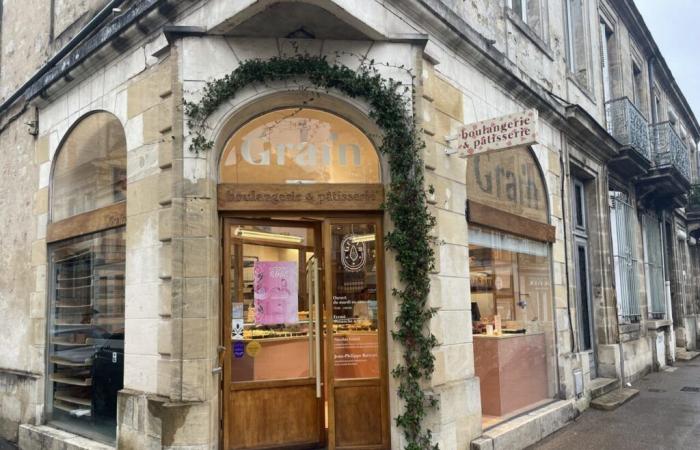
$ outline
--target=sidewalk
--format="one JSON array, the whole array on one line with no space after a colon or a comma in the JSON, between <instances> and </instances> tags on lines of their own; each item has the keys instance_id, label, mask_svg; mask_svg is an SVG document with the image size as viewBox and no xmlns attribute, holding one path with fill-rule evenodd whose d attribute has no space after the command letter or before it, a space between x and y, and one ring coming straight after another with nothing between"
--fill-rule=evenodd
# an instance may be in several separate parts
<instances>
[{"instance_id":1,"label":"sidewalk","mask_svg":"<svg viewBox=\"0 0 700 450\"><path fill-rule=\"evenodd\" d=\"M4 440L0 437L0 450L17 450L18 448L15 444Z\"/></svg>"},{"instance_id":2,"label":"sidewalk","mask_svg":"<svg viewBox=\"0 0 700 450\"><path fill-rule=\"evenodd\" d=\"M636 383L632 387L641 391L638 396L614 411L609 412L587 409L575 422L530 448L530 450L676 450L700 450L700 357L693 361L680 363L666 371L651 373ZM685 386L692 389L686 391L681 391ZM696 393L693 388L698 388Z\"/></svg>"}]
</instances>

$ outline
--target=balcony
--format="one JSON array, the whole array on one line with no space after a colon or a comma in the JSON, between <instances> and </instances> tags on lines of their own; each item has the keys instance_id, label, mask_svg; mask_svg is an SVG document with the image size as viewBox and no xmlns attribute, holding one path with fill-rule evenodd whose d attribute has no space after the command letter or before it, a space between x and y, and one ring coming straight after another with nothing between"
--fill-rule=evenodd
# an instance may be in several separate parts
<instances>
[{"instance_id":1,"label":"balcony","mask_svg":"<svg viewBox=\"0 0 700 450\"><path fill-rule=\"evenodd\" d=\"M690 188L690 160L688 151L669 121L651 125L650 132L652 144L652 169L638 180L637 186L642 194L641 198L644 203L658 208L679 207L685 206L685 196Z\"/></svg>"},{"instance_id":2,"label":"balcony","mask_svg":"<svg viewBox=\"0 0 700 450\"><path fill-rule=\"evenodd\" d=\"M622 147L618 155L609 162L609 166L617 172L626 176L633 177L647 172L652 164L651 149L648 124L644 116L627 97L622 97L605 103L606 120L608 132L620 143Z\"/></svg>"},{"instance_id":3,"label":"balcony","mask_svg":"<svg viewBox=\"0 0 700 450\"><path fill-rule=\"evenodd\" d=\"M700 183L691 185L690 192L688 198L688 204L686 208L689 234L696 239L700 239Z\"/></svg>"}]
</instances>

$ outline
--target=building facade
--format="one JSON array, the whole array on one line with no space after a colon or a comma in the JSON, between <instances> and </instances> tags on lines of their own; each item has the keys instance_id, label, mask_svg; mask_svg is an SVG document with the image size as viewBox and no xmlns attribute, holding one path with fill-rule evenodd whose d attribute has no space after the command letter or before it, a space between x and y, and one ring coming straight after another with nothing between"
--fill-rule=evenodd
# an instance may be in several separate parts
<instances>
[{"instance_id":1,"label":"building facade","mask_svg":"<svg viewBox=\"0 0 700 450\"><path fill-rule=\"evenodd\" d=\"M251 61L323 56L328 63L397 82L425 144L420 156L435 239L428 305L436 310L428 329L436 338L433 375L420 386L435 403L423 423L441 449L522 449L568 423L598 397L670 364L698 346L700 303L700 154L700 127L632 0L480 0L468 3L439 0L365 1L85 0L0 2L0 171L0 299L3 352L0 356L0 435L27 449L52 448L327 448L400 449L408 442L394 419L405 410L393 369L403 362L404 349L392 338L401 304L393 292L402 287L399 265L383 238L396 227L383 205L395 164L381 151L384 138L372 102L299 77L242 84L206 118L202 134L212 147L195 153L187 105L199 102L215 82ZM509 141L505 149L467 156L455 144L463 134L475 146L497 136Z\"/></svg>"}]
</instances>

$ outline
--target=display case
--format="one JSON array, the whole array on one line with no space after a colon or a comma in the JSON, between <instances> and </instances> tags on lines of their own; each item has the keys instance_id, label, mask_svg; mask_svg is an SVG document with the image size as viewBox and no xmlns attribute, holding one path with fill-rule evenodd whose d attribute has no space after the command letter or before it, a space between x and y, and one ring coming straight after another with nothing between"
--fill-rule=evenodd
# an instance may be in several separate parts
<instances>
[{"instance_id":1,"label":"display case","mask_svg":"<svg viewBox=\"0 0 700 450\"><path fill-rule=\"evenodd\" d=\"M48 404L52 420L69 426L88 423L99 434L103 428L109 437L113 437L116 417L116 397L123 384L124 324L124 277L125 245L123 229L117 229L56 244L50 248L52 295L49 323L49 352L48 363L50 382Z\"/></svg>"}]
</instances>

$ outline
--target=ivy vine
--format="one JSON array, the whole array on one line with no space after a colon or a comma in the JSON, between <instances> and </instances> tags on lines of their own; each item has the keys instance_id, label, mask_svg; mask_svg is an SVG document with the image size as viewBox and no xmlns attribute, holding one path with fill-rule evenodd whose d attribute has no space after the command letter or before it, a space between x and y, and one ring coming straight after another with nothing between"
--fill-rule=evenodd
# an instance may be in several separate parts
<instances>
[{"instance_id":1,"label":"ivy vine","mask_svg":"<svg viewBox=\"0 0 700 450\"><path fill-rule=\"evenodd\" d=\"M352 98L363 98L370 106L370 116L382 130L382 142L379 149L387 158L389 164L390 182L384 205L395 227L386 234L386 246L398 263L402 289L393 289L392 294L400 300L400 309L392 336L403 347L403 361L392 370L392 374L399 382L398 394L403 404L403 411L394 419L406 438L406 450L438 449L432 442L431 430L423 423L429 410L437 405L436 400L426 394L424 387L434 371L434 356L432 351L437 344L436 338L429 332L428 323L436 311L428 305L430 282L429 275L434 266L431 230L435 224L435 219L428 210L421 154L424 145L410 110L409 98L405 96L410 88L392 79L383 79L373 61L364 61L356 71L342 64L330 63L325 57L298 55L290 57L277 57L267 60L254 59L243 62L230 74L206 84L201 99L196 102L184 102L188 126L192 133L190 150L197 154L212 148L213 142L206 138L206 120L221 104L235 96L242 88L255 83L266 83L281 80L307 80L315 87L326 91L336 90Z\"/></svg>"}]
</instances>

